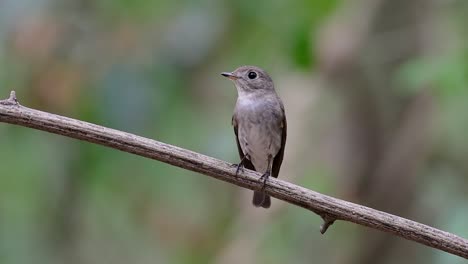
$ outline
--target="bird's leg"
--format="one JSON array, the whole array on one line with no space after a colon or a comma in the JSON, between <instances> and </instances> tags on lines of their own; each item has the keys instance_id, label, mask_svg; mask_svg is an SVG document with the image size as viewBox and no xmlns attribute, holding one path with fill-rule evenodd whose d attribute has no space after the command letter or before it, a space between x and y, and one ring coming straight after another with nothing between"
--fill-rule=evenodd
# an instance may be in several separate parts
<instances>
[{"instance_id":1,"label":"bird's leg","mask_svg":"<svg viewBox=\"0 0 468 264\"><path fill-rule=\"evenodd\" d=\"M245 160L249 158L248 155L249 154L245 154L242 158L240 162L238 163L240 164L233 164L233 167L237 167L236 172L236 174L234 175L238 176L239 171L243 171Z\"/></svg>"},{"instance_id":2,"label":"bird's leg","mask_svg":"<svg viewBox=\"0 0 468 264\"><path fill-rule=\"evenodd\" d=\"M267 179L270 177L272 169L272 155L268 155L268 160L267 171L262 175L260 179L262 181L263 179L262 191L264 191L266 184Z\"/></svg>"}]
</instances>

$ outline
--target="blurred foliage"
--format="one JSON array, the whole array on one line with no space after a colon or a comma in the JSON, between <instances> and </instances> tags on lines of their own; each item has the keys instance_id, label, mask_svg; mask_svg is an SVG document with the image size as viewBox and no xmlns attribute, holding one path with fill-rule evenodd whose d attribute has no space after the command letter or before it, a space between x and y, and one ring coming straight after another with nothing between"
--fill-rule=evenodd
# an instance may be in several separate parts
<instances>
[{"instance_id":1,"label":"blurred foliage","mask_svg":"<svg viewBox=\"0 0 468 264\"><path fill-rule=\"evenodd\" d=\"M313 145L341 127L331 109L341 101L328 91L321 91L316 117L298 106L310 91L317 92L316 79L321 70L318 51L321 31L332 15L338 13L344 1L307 0L289 1L235 1L63 0L2 0L0 4L0 96L6 97L11 89L16 90L20 102L24 105L130 132L233 162L238 161L230 120L236 94L233 85L219 77L219 72L233 70L239 65L252 64L266 68L273 76L286 105L291 123L284 174L296 174L294 181L309 188L335 196L345 196L350 193L343 179L336 176L342 148L337 147L329 162L322 162L321 148ZM321 219L306 211L274 200L283 207L273 212L261 210L250 211L250 192L221 182L161 163L98 146L12 125L0 124L0 263L225 263L225 259L250 263L349 263L346 259L360 248L357 233L371 231L337 222L324 237L317 234ZM447 216L437 220L438 227L467 237L466 216L468 143L464 140L468 124L466 118L468 91L468 52L466 48L466 2L453 0L446 11L451 19L446 25L455 36L451 50L435 56L416 56L403 63L393 78L401 96L412 96L426 89L432 91L439 108L434 133L436 140L430 151L430 161L420 172L429 175L418 191L420 203L425 207L446 210L435 214ZM459 258L425 248L421 251L420 263L463 263ZM316 153L317 160L300 152L301 146ZM391 259L387 262L416 263L407 259ZM429 222L431 214L422 214L421 221ZM320 126L297 126L312 121ZM242 230L250 230L243 240ZM334 129L325 131L321 124ZM237 247L236 238L243 242ZM227 257L233 251L234 259Z\"/></svg>"},{"instance_id":2,"label":"blurred foliage","mask_svg":"<svg viewBox=\"0 0 468 264\"><path fill-rule=\"evenodd\" d=\"M401 78L403 82L402 86L406 86L411 90L416 90L432 85L434 90L441 97L457 96L467 91L466 83L468 83L468 69L466 63L468 59L468 52L459 54L455 54L450 56L437 59L430 59L424 58L420 60L413 60L401 68Z\"/></svg>"}]
</instances>

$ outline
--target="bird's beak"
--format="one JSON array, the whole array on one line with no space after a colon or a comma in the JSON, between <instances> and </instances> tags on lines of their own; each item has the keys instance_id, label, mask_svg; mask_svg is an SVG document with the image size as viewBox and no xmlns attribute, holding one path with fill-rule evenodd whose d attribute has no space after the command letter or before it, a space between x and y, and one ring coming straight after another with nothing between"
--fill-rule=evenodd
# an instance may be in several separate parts
<instances>
[{"instance_id":1,"label":"bird's beak","mask_svg":"<svg viewBox=\"0 0 468 264\"><path fill-rule=\"evenodd\" d=\"M239 77L233 74L234 73L226 72L222 72L221 75L230 79L233 80L233 81L238 79Z\"/></svg>"}]
</instances>

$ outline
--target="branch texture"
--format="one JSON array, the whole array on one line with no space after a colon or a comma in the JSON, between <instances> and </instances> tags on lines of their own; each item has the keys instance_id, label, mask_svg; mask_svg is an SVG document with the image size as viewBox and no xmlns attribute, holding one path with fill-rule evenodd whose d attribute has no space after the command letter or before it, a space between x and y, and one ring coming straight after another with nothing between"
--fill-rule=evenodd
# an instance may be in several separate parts
<instances>
[{"instance_id":1,"label":"branch texture","mask_svg":"<svg viewBox=\"0 0 468 264\"><path fill-rule=\"evenodd\" d=\"M252 190L260 190L262 183L258 181L260 174L246 169L236 177L235 173L236 169L230 163L174 146L128 133L65 117L44 112L22 106L18 102L13 91L8 99L0 101L0 122L15 124L94 143L163 162L192 171L196 172ZM329 226L336 220L348 221L382 231L463 257L468 259L468 240L453 234L416 222L370 208L321 194L285 181L270 177L264 191L271 196L314 212L325 220L320 231L324 233Z\"/></svg>"}]
</instances>

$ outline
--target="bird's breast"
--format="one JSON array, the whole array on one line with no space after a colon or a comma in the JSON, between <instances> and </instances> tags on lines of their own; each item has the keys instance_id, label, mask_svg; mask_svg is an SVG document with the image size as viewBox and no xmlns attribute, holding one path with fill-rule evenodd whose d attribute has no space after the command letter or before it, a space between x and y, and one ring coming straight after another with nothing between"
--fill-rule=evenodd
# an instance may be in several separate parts
<instances>
[{"instance_id":1,"label":"bird's breast","mask_svg":"<svg viewBox=\"0 0 468 264\"><path fill-rule=\"evenodd\" d=\"M238 100L235 111L238 128L238 132L239 142L244 153L249 155L251 160L257 171L265 172L268 161L268 156L275 157L281 147L281 138L282 134L281 119L282 117L281 108L277 107L274 103L264 102L247 98Z\"/></svg>"}]
</instances>

